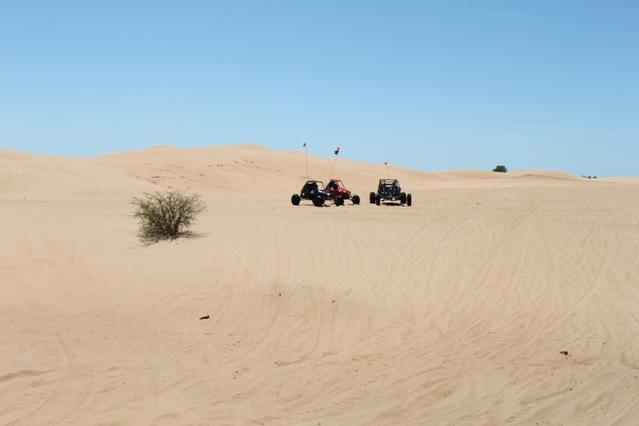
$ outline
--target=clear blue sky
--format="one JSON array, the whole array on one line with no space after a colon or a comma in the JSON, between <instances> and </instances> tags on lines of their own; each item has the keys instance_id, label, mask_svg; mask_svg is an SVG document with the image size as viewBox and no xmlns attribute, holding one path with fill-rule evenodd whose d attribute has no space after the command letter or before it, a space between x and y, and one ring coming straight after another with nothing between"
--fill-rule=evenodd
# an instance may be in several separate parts
<instances>
[{"instance_id":1,"label":"clear blue sky","mask_svg":"<svg viewBox=\"0 0 639 426\"><path fill-rule=\"evenodd\" d=\"M339 144L345 157L374 162L388 162L429 170L472 167L485 169L503 163L512 168L553 168L581 174L612 175L639 175L639 1L541 0L519 1L474 0L408 1L213 1L57 1L0 0L0 146L30 151L74 155L86 155L136 149L158 144L193 146L233 143L257 143L276 148L299 149L307 141L315 154L328 155Z\"/></svg>"}]
</instances>

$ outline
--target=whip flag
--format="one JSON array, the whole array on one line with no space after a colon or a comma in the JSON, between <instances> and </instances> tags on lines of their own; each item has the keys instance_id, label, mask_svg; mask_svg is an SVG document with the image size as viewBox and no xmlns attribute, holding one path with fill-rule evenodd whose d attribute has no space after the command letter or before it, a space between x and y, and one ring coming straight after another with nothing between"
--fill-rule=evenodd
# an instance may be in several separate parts
<instances>
[{"instance_id":1,"label":"whip flag","mask_svg":"<svg viewBox=\"0 0 639 426\"><path fill-rule=\"evenodd\" d=\"M309 172L308 153L308 145L306 142L302 144L305 152L306 171L306 177L308 181L309 179Z\"/></svg>"},{"instance_id":2,"label":"whip flag","mask_svg":"<svg viewBox=\"0 0 639 426\"><path fill-rule=\"evenodd\" d=\"M329 179L332 178L335 165L337 159L341 149L339 146L335 148L334 153L335 156L332 163L331 168L329 175Z\"/></svg>"}]
</instances>

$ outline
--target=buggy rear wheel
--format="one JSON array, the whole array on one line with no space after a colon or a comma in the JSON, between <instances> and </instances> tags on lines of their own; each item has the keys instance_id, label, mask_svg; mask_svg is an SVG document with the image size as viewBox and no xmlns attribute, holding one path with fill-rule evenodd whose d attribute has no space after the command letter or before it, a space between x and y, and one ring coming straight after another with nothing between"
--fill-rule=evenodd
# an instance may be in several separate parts
<instances>
[{"instance_id":1,"label":"buggy rear wheel","mask_svg":"<svg viewBox=\"0 0 639 426\"><path fill-rule=\"evenodd\" d=\"M374 204L376 200L376 193L372 192L370 192L369 197L370 204Z\"/></svg>"},{"instance_id":2,"label":"buggy rear wheel","mask_svg":"<svg viewBox=\"0 0 639 426\"><path fill-rule=\"evenodd\" d=\"M337 196L336 198L335 196L334 202L336 206L340 206L344 205L344 200L341 196Z\"/></svg>"},{"instance_id":3,"label":"buggy rear wheel","mask_svg":"<svg viewBox=\"0 0 639 426\"><path fill-rule=\"evenodd\" d=\"M409 192L409 194L407 194L406 199L407 206L412 206L412 196Z\"/></svg>"},{"instance_id":4,"label":"buggy rear wheel","mask_svg":"<svg viewBox=\"0 0 639 426\"><path fill-rule=\"evenodd\" d=\"M294 206L298 206L300 204L301 198L299 194L293 194L291 198L291 202Z\"/></svg>"},{"instance_id":5,"label":"buggy rear wheel","mask_svg":"<svg viewBox=\"0 0 639 426\"><path fill-rule=\"evenodd\" d=\"M322 207L324 204L324 198L321 196L318 195L314 197L312 201L313 201L314 206L318 207Z\"/></svg>"},{"instance_id":6,"label":"buggy rear wheel","mask_svg":"<svg viewBox=\"0 0 639 426\"><path fill-rule=\"evenodd\" d=\"M402 204L406 204L407 200L407 196L405 192L404 194L403 191L400 195L400 203Z\"/></svg>"},{"instance_id":7,"label":"buggy rear wheel","mask_svg":"<svg viewBox=\"0 0 639 426\"><path fill-rule=\"evenodd\" d=\"M381 197L378 195L376 195L375 202L376 205L379 206L380 206L381 202Z\"/></svg>"}]
</instances>

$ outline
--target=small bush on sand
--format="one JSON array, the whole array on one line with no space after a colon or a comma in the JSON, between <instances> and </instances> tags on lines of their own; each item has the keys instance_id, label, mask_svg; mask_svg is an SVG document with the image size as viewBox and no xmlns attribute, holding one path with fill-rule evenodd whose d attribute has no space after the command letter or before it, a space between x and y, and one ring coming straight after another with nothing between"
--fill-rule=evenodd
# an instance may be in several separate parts
<instances>
[{"instance_id":1,"label":"small bush on sand","mask_svg":"<svg viewBox=\"0 0 639 426\"><path fill-rule=\"evenodd\" d=\"M505 165L498 165L493 169L493 172L507 173L507 169Z\"/></svg>"},{"instance_id":2,"label":"small bush on sand","mask_svg":"<svg viewBox=\"0 0 639 426\"><path fill-rule=\"evenodd\" d=\"M134 198L133 203L136 207L135 216L140 222L140 235L143 239L150 240L173 239L189 234L188 229L199 214L205 210L205 205L201 200L199 194L187 194L171 189L163 192L147 193L141 198Z\"/></svg>"}]
</instances>

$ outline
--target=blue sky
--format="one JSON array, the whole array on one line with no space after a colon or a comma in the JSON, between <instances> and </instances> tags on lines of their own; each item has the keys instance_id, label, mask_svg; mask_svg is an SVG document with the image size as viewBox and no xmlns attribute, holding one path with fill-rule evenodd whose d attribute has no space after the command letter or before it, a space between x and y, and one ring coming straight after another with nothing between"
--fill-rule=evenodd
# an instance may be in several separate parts
<instances>
[{"instance_id":1,"label":"blue sky","mask_svg":"<svg viewBox=\"0 0 639 426\"><path fill-rule=\"evenodd\" d=\"M553 168L580 174L639 176L639 1L477 1L237 1L61 1L0 0L0 147L69 155L89 155L142 148L158 144L189 146L242 143L256 143L283 149L299 149L307 141L313 154L328 155L339 144L345 157L432 170L459 168L490 168L499 163L514 168Z\"/></svg>"}]
</instances>

